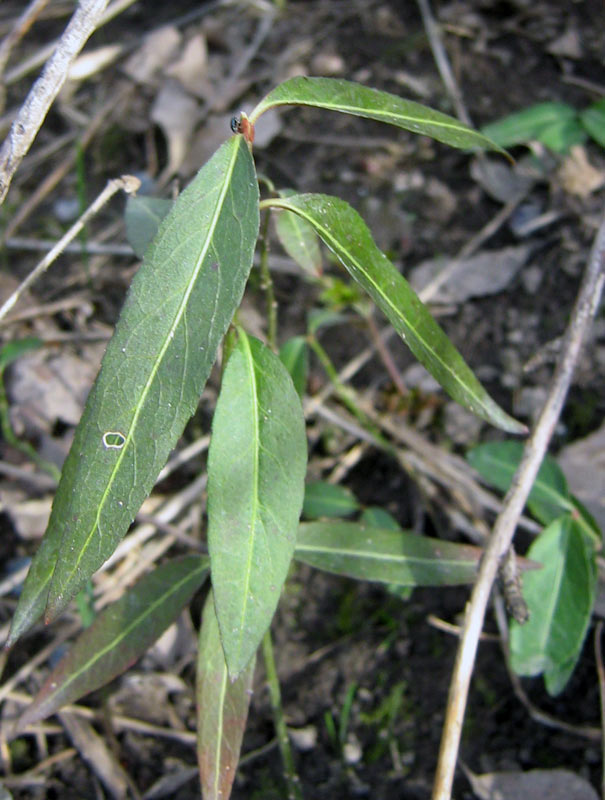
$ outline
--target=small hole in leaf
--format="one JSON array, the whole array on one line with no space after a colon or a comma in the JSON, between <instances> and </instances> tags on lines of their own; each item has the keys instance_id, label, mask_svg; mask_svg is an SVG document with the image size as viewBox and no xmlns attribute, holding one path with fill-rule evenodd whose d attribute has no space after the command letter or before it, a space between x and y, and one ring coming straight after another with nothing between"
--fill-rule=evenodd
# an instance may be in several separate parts
<instances>
[{"instance_id":1,"label":"small hole in leaf","mask_svg":"<svg viewBox=\"0 0 605 800\"><path fill-rule=\"evenodd\" d=\"M115 449L120 450L124 445L126 440L124 435L119 432L107 431L103 436L103 444L106 449Z\"/></svg>"}]
</instances>

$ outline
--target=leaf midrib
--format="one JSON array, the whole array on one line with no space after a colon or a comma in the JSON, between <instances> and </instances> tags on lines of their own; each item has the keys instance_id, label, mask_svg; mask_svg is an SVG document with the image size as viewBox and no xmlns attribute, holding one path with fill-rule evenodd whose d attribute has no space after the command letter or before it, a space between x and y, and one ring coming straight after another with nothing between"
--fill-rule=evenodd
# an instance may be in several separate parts
<instances>
[{"instance_id":1,"label":"leaf midrib","mask_svg":"<svg viewBox=\"0 0 605 800\"><path fill-rule=\"evenodd\" d=\"M428 557L410 556L405 556L394 554L376 553L376 551L355 549L344 550L336 547L296 544L295 555L301 553L314 553L338 556L342 558L354 558L359 559L390 562L398 564L410 564L425 565L433 563L437 563L447 565L468 565L475 566L478 560L472 559L449 559L441 557L433 559Z\"/></svg>"},{"instance_id":2,"label":"leaf midrib","mask_svg":"<svg viewBox=\"0 0 605 800\"><path fill-rule=\"evenodd\" d=\"M276 99L264 108L263 112L274 106L292 105L309 106L362 117L372 119L387 120L387 124L393 124L390 120L401 120L428 125L434 125L441 128L469 134L475 134L478 140L485 137L462 124L454 124L444 120L427 117L407 115L400 113L378 109L369 110L362 106L348 105L341 103L337 104L319 100L287 99L282 100Z\"/></svg>"},{"instance_id":3,"label":"leaf midrib","mask_svg":"<svg viewBox=\"0 0 605 800\"><path fill-rule=\"evenodd\" d=\"M241 610L238 643L238 663L241 651L249 600L249 590L252 571L253 554L259 505L259 470L260 448L258 388L257 384L253 358L248 337L244 332L240 330L240 340L242 344L243 356L246 362L249 375L250 394L252 407L251 417L253 426L253 445L254 453L252 503L250 515L250 546L248 547L245 567L244 582L245 591L243 593L244 601L241 606Z\"/></svg>"}]
</instances>

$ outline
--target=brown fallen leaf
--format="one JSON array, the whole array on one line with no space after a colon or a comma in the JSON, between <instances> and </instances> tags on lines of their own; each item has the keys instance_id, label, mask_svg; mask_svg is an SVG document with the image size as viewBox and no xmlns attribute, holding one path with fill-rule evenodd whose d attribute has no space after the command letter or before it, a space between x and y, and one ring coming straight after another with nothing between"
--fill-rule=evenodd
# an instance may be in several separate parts
<instances>
[{"instance_id":1,"label":"brown fallen leaf","mask_svg":"<svg viewBox=\"0 0 605 800\"><path fill-rule=\"evenodd\" d=\"M601 187L605 184L605 171L598 170L589 163L585 148L581 145L572 146L570 153L565 159L558 172L558 178L563 188L569 193L582 197L586 197Z\"/></svg>"}]
</instances>

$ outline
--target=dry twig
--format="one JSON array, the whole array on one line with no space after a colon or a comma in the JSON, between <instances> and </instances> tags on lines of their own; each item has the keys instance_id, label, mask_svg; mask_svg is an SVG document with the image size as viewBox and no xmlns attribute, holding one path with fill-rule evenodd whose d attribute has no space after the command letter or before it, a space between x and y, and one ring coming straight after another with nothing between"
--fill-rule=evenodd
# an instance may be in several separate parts
<instances>
[{"instance_id":1,"label":"dry twig","mask_svg":"<svg viewBox=\"0 0 605 800\"><path fill-rule=\"evenodd\" d=\"M63 251L66 246L75 238L85 225L108 201L116 192L123 190L130 194L134 193L140 185L140 180L132 176L123 176L122 178L110 180L105 188L96 199L47 254L0 308L0 320L6 315L22 295L48 268Z\"/></svg>"},{"instance_id":2,"label":"dry twig","mask_svg":"<svg viewBox=\"0 0 605 800\"><path fill-rule=\"evenodd\" d=\"M65 81L71 64L95 29L98 21L107 4L107 0L81 0L61 38L55 51L47 63L40 77L34 84L18 114L0 151L0 205L4 201L14 174L35 138L54 100Z\"/></svg>"},{"instance_id":3,"label":"dry twig","mask_svg":"<svg viewBox=\"0 0 605 800\"><path fill-rule=\"evenodd\" d=\"M441 746L433 790L433 800L450 800L452 786L470 681L473 670L477 647L492 586L501 561L511 544L517 523L536 476L562 409L583 341L599 304L605 280L605 218L604 214L593 245L584 276L565 336L561 353L544 406L534 429L527 442L522 460L505 497L502 511L497 519L482 561L478 577L465 613L465 620L451 680Z\"/></svg>"}]
</instances>

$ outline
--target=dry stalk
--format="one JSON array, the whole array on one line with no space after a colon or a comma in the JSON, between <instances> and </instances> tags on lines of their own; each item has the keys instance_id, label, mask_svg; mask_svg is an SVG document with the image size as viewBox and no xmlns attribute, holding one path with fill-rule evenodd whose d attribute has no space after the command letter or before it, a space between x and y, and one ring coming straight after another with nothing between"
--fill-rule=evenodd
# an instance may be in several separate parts
<instances>
[{"instance_id":1,"label":"dry stalk","mask_svg":"<svg viewBox=\"0 0 605 800\"><path fill-rule=\"evenodd\" d=\"M501 561L511 544L516 526L560 415L585 336L599 304L605 280L605 213L597 233L563 343L562 349L545 403L534 430L527 441L523 457L504 500L503 508L497 519L482 561L477 581L466 609L462 635L459 645L451 681L439 757L432 796L433 800L450 800L470 681L473 670L477 647L492 586Z\"/></svg>"},{"instance_id":2,"label":"dry stalk","mask_svg":"<svg viewBox=\"0 0 605 800\"><path fill-rule=\"evenodd\" d=\"M18 114L0 151L0 205L4 201L14 175L18 167L34 140L56 96L65 82L71 64L95 29L100 18L107 4L107 0L81 0L61 38L54 53L48 61L41 75L34 84Z\"/></svg>"},{"instance_id":3,"label":"dry stalk","mask_svg":"<svg viewBox=\"0 0 605 800\"><path fill-rule=\"evenodd\" d=\"M123 190L129 193L135 193L141 183L137 178L130 176L125 176L121 178L110 180L105 188L94 201L50 251L36 266L32 271L0 308L0 320L4 317L16 303L26 290L40 277L64 250L67 245L75 238L85 225L108 201L118 191Z\"/></svg>"}]
</instances>

